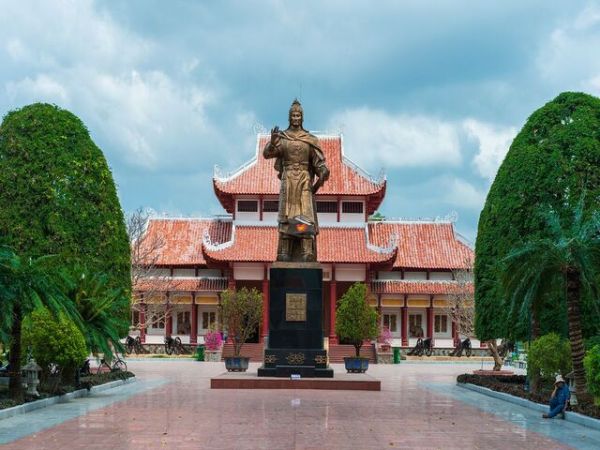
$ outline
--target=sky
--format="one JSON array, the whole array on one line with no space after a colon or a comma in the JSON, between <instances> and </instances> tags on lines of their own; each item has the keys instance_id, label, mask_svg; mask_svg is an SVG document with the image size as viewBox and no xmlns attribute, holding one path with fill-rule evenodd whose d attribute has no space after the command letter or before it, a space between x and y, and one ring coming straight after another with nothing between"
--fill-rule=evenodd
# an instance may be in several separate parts
<instances>
[{"instance_id":1,"label":"sky","mask_svg":"<svg viewBox=\"0 0 600 450\"><path fill-rule=\"evenodd\" d=\"M49 102L69 110L82 119L96 144L102 149L113 172L122 206L127 214L141 207L169 217L205 217L224 212L214 194L211 181L215 164L229 172L255 156L256 133L287 124L287 111L295 96L303 103L305 129L343 134L345 155L376 177L383 168L388 178L387 194L379 212L389 218L455 218L457 232L474 242L478 218L494 176L512 141L531 113L564 91L583 91L600 97L600 1L524 0L495 2L473 1L321 1L77 0L0 0L0 114L37 102Z\"/></svg>"}]
</instances>

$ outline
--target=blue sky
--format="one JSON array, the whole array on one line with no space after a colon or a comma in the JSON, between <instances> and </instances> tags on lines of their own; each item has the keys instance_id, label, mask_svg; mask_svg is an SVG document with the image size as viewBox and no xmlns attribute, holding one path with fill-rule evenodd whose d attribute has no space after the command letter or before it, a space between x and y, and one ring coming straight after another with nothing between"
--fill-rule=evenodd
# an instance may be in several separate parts
<instances>
[{"instance_id":1,"label":"blue sky","mask_svg":"<svg viewBox=\"0 0 600 450\"><path fill-rule=\"evenodd\" d=\"M143 206L170 216L205 216L223 212L213 193L211 181L214 164L232 170L253 156L256 130L286 125L288 106L295 96L303 102L307 129L343 133L346 154L375 176L382 167L388 175L387 196L381 210L387 217L426 218L458 213L457 230L471 240L475 238L478 217L490 185L513 138L533 111L568 89L600 95L600 3L592 1L377 1L302 1L161 1L157 0L71 1L0 0L0 109L3 113L36 101L52 102L73 112L83 120L110 163L126 213Z\"/></svg>"}]
</instances>

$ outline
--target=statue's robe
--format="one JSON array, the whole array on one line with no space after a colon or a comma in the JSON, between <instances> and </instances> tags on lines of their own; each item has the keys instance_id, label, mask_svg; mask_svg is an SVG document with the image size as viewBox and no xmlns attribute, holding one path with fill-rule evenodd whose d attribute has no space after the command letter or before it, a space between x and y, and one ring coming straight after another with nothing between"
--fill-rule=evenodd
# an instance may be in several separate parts
<instances>
[{"instance_id":1,"label":"statue's robe","mask_svg":"<svg viewBox=\"0 0 600 450\"><path fill-rule=\"evenodd\" d=\"M279 228L280 233L288 234L288 221L295 217L302 216L314 225L315 234L318 234L318 223L315 199L313 188L315 177L320 177L327 170L323 153L319 145L317 137L303 130L296 134L291 134L289 130L280 133L281 138L277 147L269 141L263 151L263 157L268 158L276 158L274 166L281 181L278 218Z\"/></svg>"}]
</instances>

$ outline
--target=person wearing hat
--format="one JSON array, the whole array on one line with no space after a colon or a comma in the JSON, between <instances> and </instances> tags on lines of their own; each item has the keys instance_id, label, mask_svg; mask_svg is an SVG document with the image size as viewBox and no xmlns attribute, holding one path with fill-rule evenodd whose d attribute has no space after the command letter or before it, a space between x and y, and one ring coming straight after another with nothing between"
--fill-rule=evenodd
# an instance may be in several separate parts
<instances>
[{"instance_id":1,"label":"person wearing hat","mask_svg":"<svg viewBox=\"0 0 600 450\"><path fill-rule=\"evenodd\" d=\"M550 410L548 414L543 414L542 418L552 418L561 413L561 418L564 419L565 417L565 412L568 402L570 398L570 393L569 388L562 376L558 374L555 379L554 390L551 396L550 403Z\"/></svg>"}]
</instances>

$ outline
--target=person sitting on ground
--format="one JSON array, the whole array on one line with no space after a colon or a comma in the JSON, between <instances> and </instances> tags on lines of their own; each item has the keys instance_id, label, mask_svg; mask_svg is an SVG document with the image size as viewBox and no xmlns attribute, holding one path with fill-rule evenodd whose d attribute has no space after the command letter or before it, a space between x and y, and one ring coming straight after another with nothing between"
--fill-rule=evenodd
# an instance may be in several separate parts
<instances>
[{"instance_id":1,"label":"person sitting on ground","mask_svg":"<svg viewBox=\"0 0 600 450\"><path fill-rule=\"evenodd\" d=\"M563 420L565 417L565 412L568 402L570 398L570 391L568 386L565 381L561 375L557 375L555 381L555 387L550 400L550 412L547 414L543 414L542 418L552 418L559 414Z\"/></svg>"}]
</instances>

